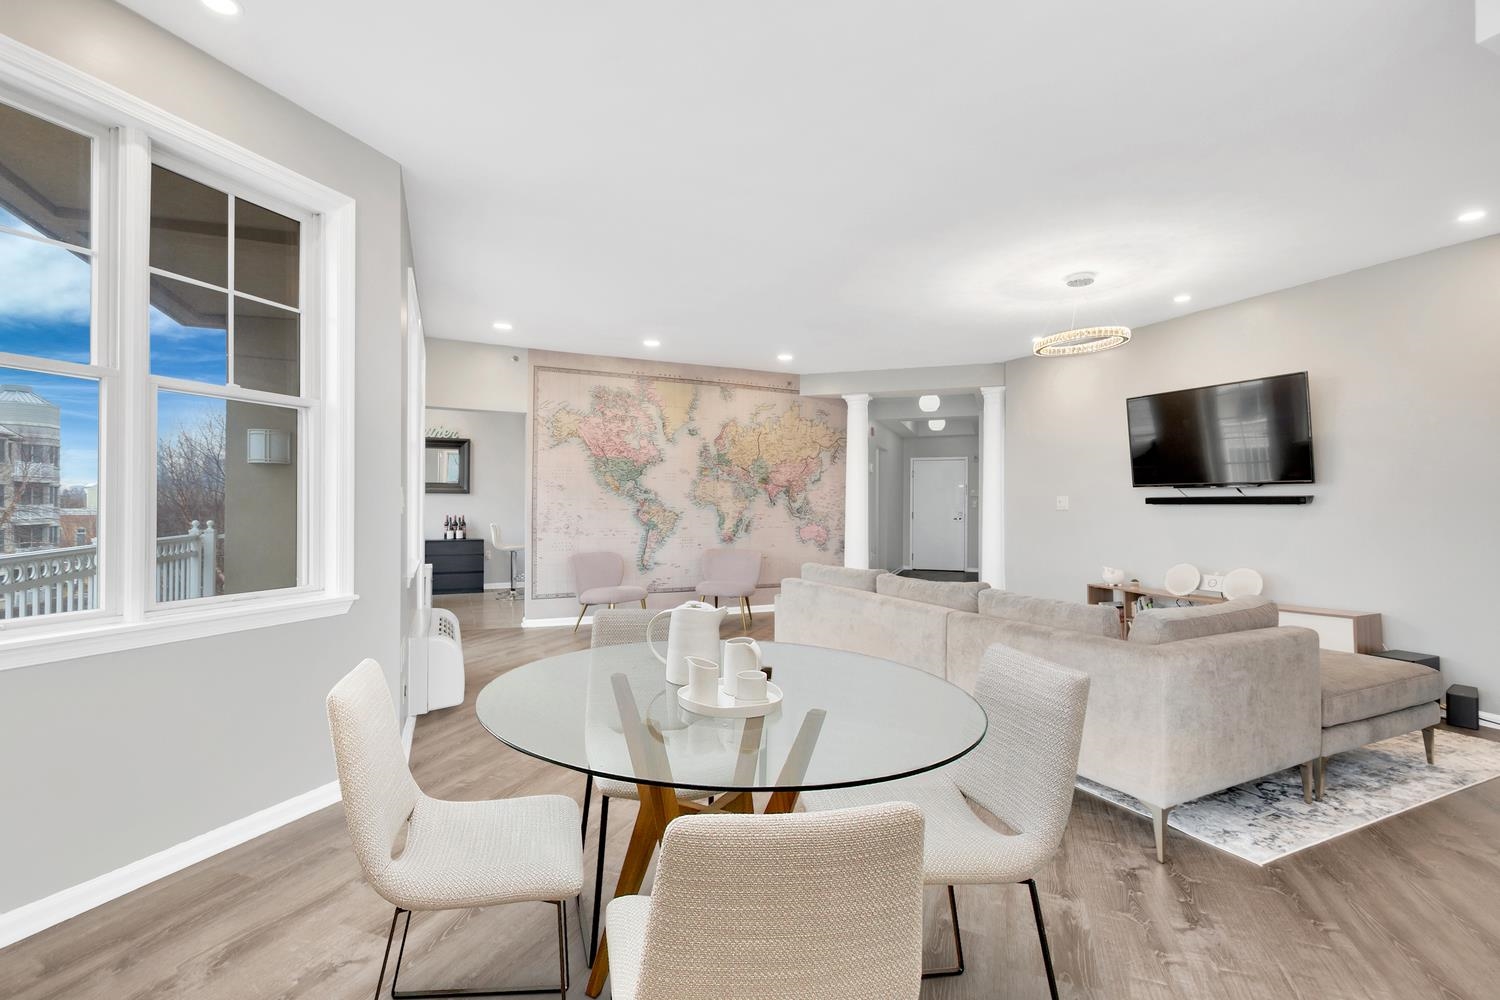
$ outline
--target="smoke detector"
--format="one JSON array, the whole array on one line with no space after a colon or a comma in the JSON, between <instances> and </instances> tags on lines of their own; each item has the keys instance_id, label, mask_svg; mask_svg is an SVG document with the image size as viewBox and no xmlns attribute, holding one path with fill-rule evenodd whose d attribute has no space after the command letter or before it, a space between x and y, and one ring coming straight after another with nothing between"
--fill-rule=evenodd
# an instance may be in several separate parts
<instances>
[{"instance_id":1,"label":"smoke detector","mask_svg":"<svg viewBox=\"0 0 1500 1000\"><path fill-rule=\"evenodd\" d=\"M1097 277L1097 273L1090 271L1083 271L1070 274L1063 279L1066 286L1072 288L1080 288L1087 287L1093 284Z\"/></svg>"}]
</instances>

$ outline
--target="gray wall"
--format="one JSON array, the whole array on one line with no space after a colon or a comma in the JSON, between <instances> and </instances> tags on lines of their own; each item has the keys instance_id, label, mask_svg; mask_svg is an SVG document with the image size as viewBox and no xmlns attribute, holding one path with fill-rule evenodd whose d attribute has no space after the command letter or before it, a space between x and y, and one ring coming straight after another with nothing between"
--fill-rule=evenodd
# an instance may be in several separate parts
<instances>
[{"instance_id":1,"label":"gray wall","mask_svg":"<svg viewBox=\"0 0 1500 1000\"><path fill-rule=\"evenodd\" d=\"M1090 357L1020 360L1007 365L1007 583L1015 591L1078 600L1105 563L1150 583L1159 583L1169 565L1188 561L1207 571L1249 566L1264 574L1268 596L1290 603L1382 612L1386 645L1441 654L1448 681L1479 685L1484 710L1500 711L1500 649L1495 640L1492 578L1500 559L1495 499L1500 495L1500 236L1392 262L1140 329L1129 347ZM1156 492L1131 488L1124 401L1128 396L1302 370L1310 373L1318 484L1281 490L1316 494L1310 507L1146 507L1141 497ZM1071 511L1055 511L1055 496L1070 496Z\"/></svg>"},{"instance_id":2,"label":"gray wall","mask_svg":"<svg viewBox=\"0 0 1500 1000\"><path fill-rule=\"evenodd\" d=\"M944 436L923 436L901 439L903 446L901 459L902 493L902 544L900 564L907 565L911 548L911 515L910 496L911 458L964 457L969 458L968 473L968 501L966 505L966 523L968 531L967 568L977 568L979 557L979 514L976 502L980 480L978 435L948 435Z\"/></svg>"},{"instance_id":3,"label":"gray wall","mask_svg":"<svg viewBox=\"0 0 1500 1000\"><path fill-rule=\"evenodd\" d=\"M0 856L26 862L6 865L0 884L0 910L9 909L104 873L333 780L323 703L328 688L363 656L378 657L397 691L401 667L401 322L403 303L401 180L399 165L115 4L97 0L0 4L0 31L357 199L358 320L356 418L355 589L361 598L346 616L0 672L0 801L12 821L0 824Z\"/></svg>"},{"instance_id":4,"label":"gray wall","mask_svg":"<svg viewBox=\"0 0 1500 1000\"><path fill-rule=\"evenodd\" d=\"M903 456L903 439L886 427L876 423L871 441L871 497L877 496L877 485L874 477L875 448L883 449L882 481L878 485L879 500L878 517L871 516L870 533L872 545L871 567L898 570L905 564L904 529L910 519L906 501L909 470Z\"/></svg>"},{"instance_id":5,"label":"gray wall","mask_svg":"<svg viewBox=\"0 0 1500 1000\"><path fill-rule=\"evenodd\" d=\"M527 413L530 407L529 355L527 349L435 338L429 329L426 342L427 362L426 401L429 406Z\"/></svg>"},{"instance_id":6,"label":"gray wall","mask_svg":"<svg viewBox=\"0 0 1500 1000\"><path fill-rule=\"evenodd\" d=\"M427 427L442 425L470 439L471 491L467 494L425 494L423 524L425 538L441 538L444 518L448 514L465 516L470 538L481 537L486 541L485 583L490 584L509 583L509 557L490 550L488 526L492 521L500 527L506 544L524 544L527 536L525 528L525 414L475 410L427 408ZM516 554L518 580L524 573L524 553Z\"/></svg>"}]
</instances>

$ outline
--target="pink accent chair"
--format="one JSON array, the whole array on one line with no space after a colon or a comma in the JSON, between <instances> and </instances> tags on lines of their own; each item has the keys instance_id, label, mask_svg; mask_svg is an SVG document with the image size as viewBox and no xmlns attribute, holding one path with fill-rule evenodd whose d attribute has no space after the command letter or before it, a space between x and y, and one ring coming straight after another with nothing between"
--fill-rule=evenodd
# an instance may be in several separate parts
<instances>
[{"instance_id":1,"label":"pink accent chair","mask_svg":"<svg viewBox=\"0 0 1500 1000\"><path fill-rule=\"evenodd\" d=\"M581 610L573 631L576 632L589 606L604 604L613 609L617 603L638 601L643 609L646 605L647 590L639 586L623 585L624 561L618 554L610 552L575 553L570 560Z\"/></svg>"},{"instance_id":2,"label":"pink accent chair","mask_svg":"<svg viewBox=\"0 0 1500 1000\"><path fill-rule=\"evenodd\" d=\"M743 629L748 630L753 623L749 600L758 588L761 566L761 552L741 549L718 548L707 550L703 555L702 570L706 579L696 587L703 601L712 598L716 607L720 598L736 598L739 602Z\"/></svg>"}]
</instances>

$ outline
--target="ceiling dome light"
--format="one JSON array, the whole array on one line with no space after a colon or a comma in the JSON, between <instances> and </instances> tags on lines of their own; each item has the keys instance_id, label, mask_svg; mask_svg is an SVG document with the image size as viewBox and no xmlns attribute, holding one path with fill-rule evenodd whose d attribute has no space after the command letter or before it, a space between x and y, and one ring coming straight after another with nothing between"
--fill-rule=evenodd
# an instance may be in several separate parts
<instances>
[{"instance_id":1,"label":"ceiling dome light","mask_svg":"<svg viewBox=\"0 0 1500 1000\"><path fill-rule=\"evenodd\" d=\"M1457 221L1461 223L1469 223L1478 221L1486 217L1487 213L1485 209L1471 209L1462 213L1457 216Z\"/></svg>"},{"instance_id":2,"label":"ceiling dome light","mask_svg":"<svg viewBox=\"0 0 1500 1000\"><path fill-rule=\"evenodd\" d=\"M946 419L932 419L926 423L930 431L942 431L946 426Z\"/></svg>"},{"instance_id":3,"label":"ceiling dome light","mask_svg":"<svg viewBox=\"0 0 1500 1000\"><path fill-rule=\"evenodd\" d=\"M777 355L777 360L784 363L794 361L794 356L789 353L781 353Z\"/></svg>"},{"instance_id":4,"label":"ceiling dome light","mask_svg":"<svg viewBox=\"0 0 1500 1000\"><path fill-rule=\"evenodd\" d=\"M1192 296L1187 293L1180 293L1174 297L1173 301L1179 304L1183 304L1191 301Z\"/></svg>"},{"instance_id":5,"label":"ceiling dome light","mask_svg":"<svg viewBox=\"0 0 1500 1000\"><path fill-rule=\"evenodd\" d=\"M661 346L661 341L653 338L643 339L643 346L650 348L656 348Z\"/></svg>"},{"instance_id":6,"label":"ceiling dome light","mask_svg":"<svg viewBox=\"0 0 1500 1000\"><path fill-rule=\"evenodd\" d=\"M927 394L919 397L918 402L919 409L925 413L929 413L937 411L940 408L941 402L939 395Z\"/></svg>"},{"instance_id":7,"label":"ceiling dome light","mask_svg":"<svg viewBox=\"0 0 1500 1000\"><path fill-rule=\"evenodd\" d=\"M502 321L495 321L492 325L495 330L505 332L513 330L513 325L510 323Z\"/></svg>"},{"instance_id":8,"label":"ceiling dome light","mask_svg":"<svg viewBox=\"0 0 1500 1000\"><path fill-rule=\"evenodd\" d=\"M1033 355L1040 357L1056 357L1094 353L1122 346L1131 340L1131 328L1123 326L1102 326L1073 329L1038 338L1033 343Z\"/></svg>"},{"instance_id":9,"label":"ceiling dome light","mask_svg":"<svg viewBox=\"0 0 1500 1000\"><path fill-rule=\"evenodd\" d=\"M235 0L202 0L203 5L214 13L225 16L236 16L241 13L241 5Z\"/></svg>"}]
</instances>

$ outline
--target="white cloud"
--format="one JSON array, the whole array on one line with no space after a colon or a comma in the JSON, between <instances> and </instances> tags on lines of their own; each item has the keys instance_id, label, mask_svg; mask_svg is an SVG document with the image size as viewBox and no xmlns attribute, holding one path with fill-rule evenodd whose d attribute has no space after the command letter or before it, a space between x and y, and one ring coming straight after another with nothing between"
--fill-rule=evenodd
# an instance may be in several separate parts
<instances>
[{"instance_id":1,"label":"white cloud","mask_svg":"<svg viewBox=\"0 0 1500 1000\"><path fill-rule=\"evenodd\" d=\"M85 322L89 319L91 299L91 269L88 263L66 250L36 241L0 233L0 318L46 319Z\"/></svg>"}]
</instances>

